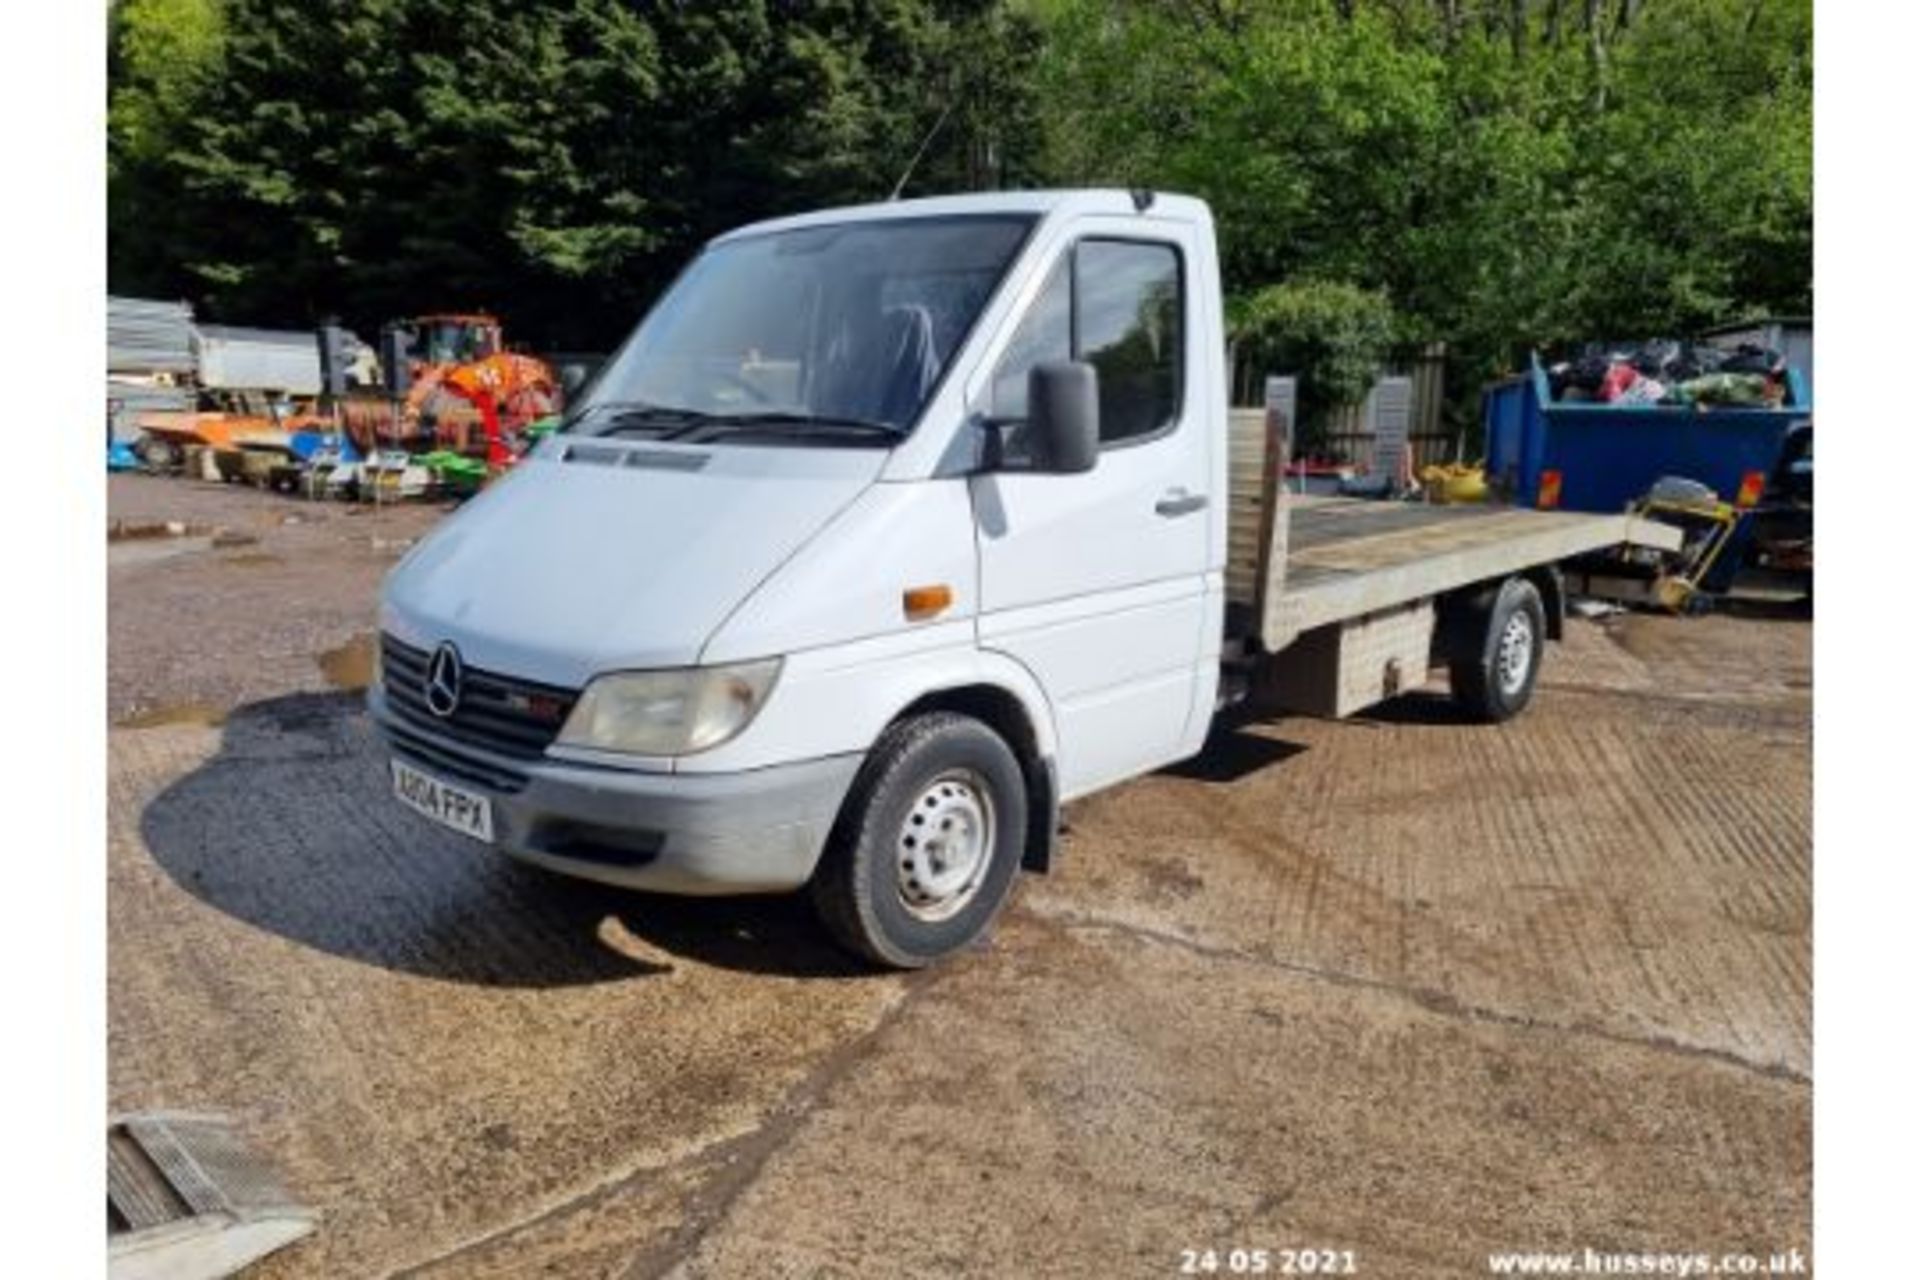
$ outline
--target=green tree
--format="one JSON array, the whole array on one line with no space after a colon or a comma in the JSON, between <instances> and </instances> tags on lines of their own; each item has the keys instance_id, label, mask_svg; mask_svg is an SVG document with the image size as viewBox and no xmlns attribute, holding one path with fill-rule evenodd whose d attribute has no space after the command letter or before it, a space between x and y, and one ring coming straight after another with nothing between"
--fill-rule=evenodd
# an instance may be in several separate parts
<instances>
[{"instance_id":1,"label":"green tree","mask_svg":"<svg viewBox=\"0 0 1920 1280\"><path fill-rule=\"evenodd\" d=\"M1807 0L1532 0L1471 6L1438 0L1031 0L1047 41L1037 72L1049 172L1061 183L1117 183L1181 190L1209 199L1218 217L1228 287L1244 316L1252 299L1300 281L1303 300L1334 284L1383 295L1408 341L1447 340L1460 412L1470 411L1473 392L1527 346L1581 337L1683 332L1751 310L1806 311L1811 305L1811 7Z\"/></svg>"},{"instance_id":2,"label":"green tree","mask_svg":"<svg viewBox=\"0 0 1920 1280\"><path fill-rule=\"evenodd\" d=\"M702 240L738 223L795 209L884 198L937 120L946 115L914 184L1019 180L1034 126L1020 70L1038 46L1033 27L989 4L898 0L794 6L766 0L723 6L639 6L624 0L226 0L216 68L182 88L132 73L158 56L133 8L186 0L126 0L116 31L112 109L137 120L150 100L186 104L165 114L164 142L137 145L128 129L110 136L114 288L193 298L210 316L298 325L333 311L366 330L391 316L442 308L489 307L503 313L517 339L608 346Z\"/></svg>"},{"instance_id":3,"label":"green tree","mask_svg":"<svg viewBox=\"0 0 1920 1280\"><path fill-rule=\"evenodd\" d=\"M1251 355L1264 369L1301 371L1300 397L1304 444L1312 445L1329 409L1362 400L1393 350L1399 336L1399 319L1384 293L1342 283L1303 279L1265 287L1235 300L1228 317L1230 336L1237 355Z\"/></svg>"},{"instance_id":4,"label":"green tree","mask_svg":"<svg viewBox=\"0 0 1920 1280\"><path fill-rule=\"evenodd\" d=\"M115 87L108 117L109 157L150 157L162 152L197 105L204 88L218 72L224 53L225 22L221 0L124 0L109 11L109 73Z\"/></svg>"},{"instance_id":5,"label":"green tree","mask_svg":"<svg viewBox=\"0 0 1920 1280\"><path fill-rule=\"evenodd\" d=\"M1803 0L1088 0L831 0L818 4L643 5L620 0L122 0L111 9L109 148L110 282L123 291L190 297L213 317L291 325L336 311L363 327L418 310L489 305L528 341L610 344L699 243L724 227L793 209L884 199L916 159L905 195L1000 186L1116 184L1188 191L1212 202L1237 312L1280 285L1307 297L1380 297L1406 341L1447 340L1461 400L1527 345L1595 335L1678 332L1744 312L1811 307L1811 4Z\"/></svg>"},{"instance_id":6,"label":"green tree","mask_svg":"<svg viewBox=\"0 0 1920 1280\"><path fill-rule=\"evenodd\" d=\"M107 118L109 227L133 229L126 236L109 236L110 277L145 292L167 279L144 259L149 248L178 233L177 209L164 190L146 180L160 169L220 73L225 53L225 13L220 0L123 0L109 9L109 74L112 90Z\"/></svg>"}]
</instances>

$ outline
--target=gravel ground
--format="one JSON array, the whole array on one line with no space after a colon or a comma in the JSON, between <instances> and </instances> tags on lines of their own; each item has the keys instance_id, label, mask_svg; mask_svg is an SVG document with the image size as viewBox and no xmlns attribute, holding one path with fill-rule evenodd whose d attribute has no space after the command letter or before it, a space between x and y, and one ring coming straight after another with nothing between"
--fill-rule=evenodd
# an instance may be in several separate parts
<instances>
[{"instance_id":1,"label":"gravel ground","mask_svg":"<svg viewBox=\"0 0 1920 1280\"><path fill-rule=\"evenodd\" d=\"M378 585L387 570L442 514L439 506L310 502L244 487L126 474L109 477L109 716L116 723L216 717L223 709L293 690L322 690L364 683Z\"/></svg>"},{"instance_id":2,"label":"gravel ground","mask_svg":"<svg viewBox=\"0 0 1920 1280\"><path fill-rule=\"evenodd\" d=\"M380 573L438 514L423 507L366 512L177 481L115 478L109 508L125 529L175 520L183 535L125 538L110 549L110 1103L226 1109L325 1218L318 1233L259 1267L260 1276L1180 1275L1183 1249L1349 1249L1364 1277L1484 1276L1489 1251L1513 1249L1773 1253L1811 1242L1811 626L1793 618L1632 616L1571 625L1530 714L1499 729L1455 723L1441 699L1415 694L1347 723L1297 719L1226 726L1200 758L1073 806L1059 870L1025 882L991 943L928 975L874 975L846 963L793 899L688 902L575 885L522 870L406 815L384 796L383 756L351 692Z\"/></svg>"}]
</instances>

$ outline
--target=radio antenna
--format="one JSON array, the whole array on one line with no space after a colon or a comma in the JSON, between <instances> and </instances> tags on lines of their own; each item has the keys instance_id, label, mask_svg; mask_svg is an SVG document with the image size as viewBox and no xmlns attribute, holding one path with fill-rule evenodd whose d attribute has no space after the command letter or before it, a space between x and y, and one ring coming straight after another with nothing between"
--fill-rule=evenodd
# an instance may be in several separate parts
<instances>
[{"instance_id":1,"label":"radio antenna","mask_svg":"<svg viewBox=\"0 0 1920 1280\"><path fill-rule=\"evenodd\" d=\"M888 196L889 202L898 200L904 187L910 179L927 150L946 122L951 113L954 104L951 100L926 135Z\"/></svg>"}]
</instances>

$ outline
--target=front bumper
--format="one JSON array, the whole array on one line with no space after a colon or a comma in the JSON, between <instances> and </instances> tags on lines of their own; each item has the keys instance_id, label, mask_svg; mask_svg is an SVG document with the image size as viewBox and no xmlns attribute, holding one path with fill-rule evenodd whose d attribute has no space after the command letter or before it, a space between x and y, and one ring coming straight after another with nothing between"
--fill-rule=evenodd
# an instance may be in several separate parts
<instances>
[{"instance_id":1,"label":"front bumper","mask_svg":"<svg viewBox=\"0 0 1920 1280\"><path fill-rule=\"evenodd\" d=\"M492 804L495 845L508 855L569 875L625 887L692 896L784 891L800 887L810 878L862 757L856 753L728 774L647 773L552 760L511 758L434 734L392 712L377 684L368 692L368 707L391 749L412 765L488 797Z\"/></svg>"}]
</instances>

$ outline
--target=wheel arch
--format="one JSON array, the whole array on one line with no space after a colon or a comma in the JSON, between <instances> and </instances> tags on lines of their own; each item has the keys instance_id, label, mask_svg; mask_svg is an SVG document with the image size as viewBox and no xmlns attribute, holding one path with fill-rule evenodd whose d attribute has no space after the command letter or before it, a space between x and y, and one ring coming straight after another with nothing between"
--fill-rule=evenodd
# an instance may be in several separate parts
<instances>
[{"instance_id":1,"label":"wheel arch","mask_svg":"<svg viewBox=\"0 0 1920 1280\"><path fill-rule=\"evenodd\" d=\"M1436 623L1432 649L1435 660L1454 660L1473 656L1482 640L1480 628L1507 581L1523 581L1533 586L1541 598L1548 640L1557 641L1563 639L1566 602L1564 580L1557 565L1548 564L1503 577L1481 580L1435 597Z\"/></svg>"},{"instance_id":2,"label":"wheel arch","mask_svg":"<svg viewBox=\"0 0 1920 1280\"><path fill-rule=\"evenodd\" d=\"M940 688L921 694L893 716L888 726L928 712L947 711L969 716L984 723L1006 742L1019 762L1028 797L1028 817L1021 866L1026 870L1042 874L1051 869L1057 844L1059 792L1055 760L1051 749L1051 725L1041 726L1024 698L1002 684L979 681Z\"/></svg>"},{"instance_id":3,"label":"wheel arch","mask_svg":"<svg viewBox=\"0 0 1920 1280\"><path fill-rule=\"evenodd\" d=\"M1540 595L1545 615L1547 638L1554 641L1563 640L1566 606L1564 578L1558 564L1545 564L1517 575L1535 586Z\"/></svg>"}]
</instances>

